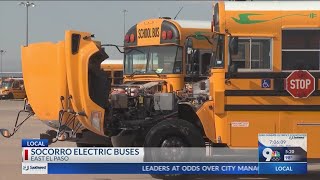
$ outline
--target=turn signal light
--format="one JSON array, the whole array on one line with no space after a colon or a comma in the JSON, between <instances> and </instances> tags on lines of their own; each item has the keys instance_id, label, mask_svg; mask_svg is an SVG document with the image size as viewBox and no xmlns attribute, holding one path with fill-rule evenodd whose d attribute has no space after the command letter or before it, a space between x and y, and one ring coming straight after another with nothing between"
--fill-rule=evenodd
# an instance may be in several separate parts
<instances>
[{"instance_id":1,"label":"turn signal light","mask_svg":"<svg viewBox=\"0 0 320 180\"><path fill-rule=\"evenodd\" d=\"M172 39L173 35L172 31L168 30L170 31L167 31L167 37L168 39Z\"/></svg>"},{"instance_id":2,"label":"turn signal light","mask_svg":"<svg viewBox=\"0 0 320 180\"><path fill-rule=\"evenodd\" d=\"M167 32L166 31L162 31L162 39L166 40L167 38Z\"/></svg>"},{"instance_id":3,"label":"turn signal light","mask_svg":"<svg viewBox=\"0 0 320 180\"><path fill-rule=\"evenodd\" d=\"M127 44L130 40L130 36L129 35L125 35L125 38L124 39Z\"/></svg>"},{"instance_id":4,"label":"turn signal light","mask_svg":"<svg viewBox=\"0 0 320 180\"><path fill-rule=\"evenodd\" d=\"M162 31L162 39L164 40L168 39L172 39L173 37L173 33L170 29L169 31Z\"/></svg>"},{"instance_id":5,"label":"turn signal light","mask_svg":"<svg viewBox=\"0 0 320 180\"><path fill-rule=\"evenodd\" d=\"M130 37L130 41L131 43L135 41L135 37L134 34L131 34Z\"/></svg>"}]
</instances>

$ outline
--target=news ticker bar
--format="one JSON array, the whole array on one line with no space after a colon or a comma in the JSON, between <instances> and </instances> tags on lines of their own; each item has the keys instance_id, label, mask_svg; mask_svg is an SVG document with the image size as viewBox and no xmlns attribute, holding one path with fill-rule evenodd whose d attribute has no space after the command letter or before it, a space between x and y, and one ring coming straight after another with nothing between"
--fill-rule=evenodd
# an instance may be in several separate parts
<instances>
[{"instance_id":1,"label":"news ticker bar","mask_svg":"<svg viewBox=\"0 0 320 180\"><path fill-rule=\"evenodd\" d=\"M22 163L22 174L216 174L220 175L225 174L307 174L307 163L245 163L231 162L229 163Z\"/></svg>"}]
</instances>

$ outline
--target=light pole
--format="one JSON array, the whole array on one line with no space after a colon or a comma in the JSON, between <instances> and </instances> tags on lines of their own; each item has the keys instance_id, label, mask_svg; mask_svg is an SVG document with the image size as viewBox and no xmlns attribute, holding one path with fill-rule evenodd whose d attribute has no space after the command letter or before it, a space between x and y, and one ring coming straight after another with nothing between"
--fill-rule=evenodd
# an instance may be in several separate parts
<instances>
[{"instance_id":1,"label":"light pole","mask_svg":"<svg viewBox=\"0 0 320 180\"><path fill-rule=\"evenodd\" d=\"M2 63L3 54L7 53L6 52L5 50L0 49L0 70L1 74L0 72L1 76L1 80L3 78L3 74Z\"/></svg>"},{"instance_id":2,"label":"light pole","mask_svg":"<svg viewBox=\"0 0 320 180\"><path fill-rule=\"evenodd\" d=\"M125 19L126 21L126 13L129 12L125 9L122 10L122 11L124 14L124 28L123 26L124 30L123 28L124 33L123 38L125 36L126 32L125 27L126 23Z\"/></svg>"},{"instance_id":3,"label":"light pole","mask_svg":"<svg viewBox=\"0 0 320 180\"><path fill-rule=\"evenodd\" d=\"M29 1L25 2L21 2L18 4L26 7L26 46L28 46L28 11L29 7L33 7L37 6L33 3L31 3Z\"/></svg>"}]
</instances>

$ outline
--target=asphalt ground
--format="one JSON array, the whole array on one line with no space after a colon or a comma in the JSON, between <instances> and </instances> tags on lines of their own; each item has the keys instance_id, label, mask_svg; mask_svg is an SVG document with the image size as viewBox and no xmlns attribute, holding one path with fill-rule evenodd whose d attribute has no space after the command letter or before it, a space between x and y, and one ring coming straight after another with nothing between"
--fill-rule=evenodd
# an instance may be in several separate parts
<instances>
[{"instance_id":1,"label":"asphalt ground","mask_svg":"<svg viewBox=\"0 0 320 180\"><path fill-rule=\"evenodd\" d=\"M82 180L99 180L128 179L132 180L135 179L152 179L151 175L112 175L108 174L104 175L21 175L21 160L22 156L21 147L21 139L28 138L38 138L40 133L44 132L48 129L46 125L34 118L32 118L25 123L21 128L13 137L9 138L0 137L0 180L16 180L14 179L33 180L42 179L49 180L71 179ZM292 176L286 175L282 176L276 175L261 176L261 175L197 175L191 175L182 178L185 179L197 179L201 180L208 179L289 179L303 179L307 180L312 179L320 179L320 161L309 161L312 163L308 163L308 169L309 173L306 175L296 175ZM23 108L23 101L19 100L0 100L0 128L8 128L10 131L13 128L16 116L19 110ZM256 153L252 153L252 150L244 151L240 151L239 155L231 154L229 153L234 151L224 151L216 151L215 157L218 159L224 159L231 158L232 160L241 161L242 159L255 158ZM54 147L75 147L75 143L71 142L58 142L50 146ZM26 116L24 114L21 118ZM175 178L178 179L183 179L181 178Z\"/></svg>"}]
</instances>

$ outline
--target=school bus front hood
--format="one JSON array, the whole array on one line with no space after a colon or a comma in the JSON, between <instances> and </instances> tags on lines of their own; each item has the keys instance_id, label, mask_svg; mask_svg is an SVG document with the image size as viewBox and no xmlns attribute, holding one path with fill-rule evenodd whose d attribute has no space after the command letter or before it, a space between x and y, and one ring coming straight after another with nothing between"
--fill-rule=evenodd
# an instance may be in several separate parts
<instances>
[{"instance_id":1,"label":"school bus front hood","mask_svg":"<svg viewBox=\"0 0 320 180\"><path fill-rule=\"evenodd\" d=\"M78 119L85 128L100 135L105 135L104 131L105 109L107 108L108 94L109 93L107 85L107 76L100 67L102 61L108 58L108 56L103 49L99 47L98 43L91 39L92 33L75 31L66 31L65 36L65 52L67 76L68 91L71 98L71 102L75 111L82 115L78 116Z\"/></svg>"},{"instance_id":2,"label":"school bus front hood","mask_svg":"<svg viewBox=\"0 0 320 180\"><path fill-rule=\"evenodd\" d=\"M31 44L27 47L22 47L22 71L24 80L25 88L29 103L30 103L35 113L40 120L47 120L52 121L59 119L59 110L62 109L60 99L61 96L66 97L67 95L67 81L66 74L65 55L64 50L65 46L64 42L59 42L55 44L50 42L39 43Z\"/></svg>"},{"instance_id":3,"label":"school bus front hood","mask_svg":"<svg viewBox=\"0 0 320 180\"><path fill-rule=\"evenodd\" d=\"M72 109L79 114L76 119L81 123L83 128L87 129L101 135L104 135L104 123L105 107L99 96L103 96L104 93L92 92L92 86L102 83L94 81L88 79L99 79L93 75L89 71L93 69L97 66L100 70L100 63L108 56L98 46L96 42L91 39L91 33L74 31L65 31L65 40L55 44L49 42L32 44L27 47L22 47L22 69L28 98L31 105L37 116L42 120L58 120L58 112L62 109L62 105L60 99L62 95L64 98L64 108L66 108L66 102L70 99ZM94 73L99 74L99 72Z\"/></svg>"}]
</instances>

